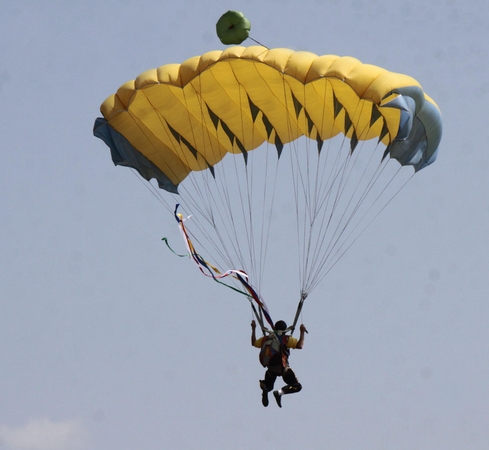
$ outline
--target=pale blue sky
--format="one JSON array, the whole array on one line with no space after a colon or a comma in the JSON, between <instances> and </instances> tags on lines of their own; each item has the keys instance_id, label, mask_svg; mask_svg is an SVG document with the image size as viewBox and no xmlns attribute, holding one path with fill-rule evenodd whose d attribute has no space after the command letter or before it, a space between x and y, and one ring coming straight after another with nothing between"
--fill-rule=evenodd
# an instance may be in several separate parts
<instances>
[{"instance_id":1,"label":"pale blue sky","mask_svg":"<svg viewBox=\"0 0 489 450\"><path fill-rule=\"evenodd\" d=\"M489 4L485 1L278 1L94 1L72 2L19 0L0 4L0 108L1 112L0 219L0 450L230 449L276 448L361 449L489 449L489 327L487 233L489 222L487 134ZM299 394L285 398L283 408L262 408L258 383L263 371L249 340L251 314L246 301L201 276L189 261L176 259L161 242L162 236L179 239L174 220L129 170L113 167L108 148L91 134L102 101L122 84L148 69L223 47L214 34L216 19L229 8L243 11L252 23L252 35L267 46L349 56L415 77L443 111L444 133L437 163L417 174L308 299L302 317L310 332L303 350L292 354L291 362L305 389ZM281 314L279 298L266 301L277 317Z\"/></svg>"}]
</instances>

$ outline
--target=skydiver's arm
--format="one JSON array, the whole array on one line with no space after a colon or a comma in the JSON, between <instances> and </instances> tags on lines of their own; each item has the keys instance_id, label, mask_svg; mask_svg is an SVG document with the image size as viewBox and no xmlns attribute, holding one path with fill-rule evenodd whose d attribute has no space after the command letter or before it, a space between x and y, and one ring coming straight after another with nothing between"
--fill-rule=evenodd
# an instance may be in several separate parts
<instances>
[{"instance_id":1,"label":"skydiver's arm","mask_svg":"<svg viewBox=\"0 0 489 450\"><path fill-rule=\"evenodd\" d=\"M306 329L304 325L302 323L300 326L300 336L295 348L298 349L302 349L304 345L304 341Z\"/></svg>"},{"instance_id":2,"label":"skydiver's arm","mask_svg":"<svg viewBox=\"0 0 489 450\"><path fill-rule=\"evenodd\" d=\"M255 320L252 320L251 325L252 330L251 339L251 344L253 347L256 341L256 332L255 334L256 325Z\"/></svg>"}]
</instances>

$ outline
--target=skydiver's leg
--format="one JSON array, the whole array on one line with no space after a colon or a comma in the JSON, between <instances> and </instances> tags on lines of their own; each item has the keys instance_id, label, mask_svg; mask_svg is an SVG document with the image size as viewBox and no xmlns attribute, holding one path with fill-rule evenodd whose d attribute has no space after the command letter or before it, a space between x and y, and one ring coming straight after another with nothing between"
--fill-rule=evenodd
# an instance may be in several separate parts
<instances>
[{"instance_id":1,"label":"skydiver's leg","mask_svg":"<svg viewBox=\"0 0 489 450\"><path fill-rule=\"evenodd\" d=\"M295 393L299 392L302 388L302 386L296 376L293 370L289 367L285 369L285 370L282 376L283 379L286 384L281 390L283 395L288 394Z\"/></svg>"},{"instance_id":2,"label":"skydiver's leg","mask_svg":"<svg viewBox=\"0 0 489 450\"><path fill-rule=\"evenodd\" d=\"M281 399L282 395L290 394L298 392L302 389L302 385L301 385L292 369L290 367L286 367L282 375L283 380L287 384L283 388L279 390L275 390L273 393L277 403L279 407L282 407L281 403Z\"/></svg>"},{"instance_id":3,"label":"skydiver's leg","mask_svg":"<svg viewBox=\"0 0 489 450\"><path fill-rule=\"evenodd\" d=\"M263 406L267 407L269 403L268 398L268 392L270 392L273 388L277 375L274 374L268 370L267 370L265 374L265 378L264 380L260 380L260 386L262 390L262 402Z\"/></svg>"},{"instance_id":4,"label":"skydiver's leg","mask_svg":"<svg viewBox=\"0 0 489 450\"><path fill-rule=\"evenodd\" d=\"M267 370L265 374L264 385L267 391L269 392L273 390L274 384L276 380L277 376L278 375L274 373L269 370Z\"/></svg>"}]
</instances>

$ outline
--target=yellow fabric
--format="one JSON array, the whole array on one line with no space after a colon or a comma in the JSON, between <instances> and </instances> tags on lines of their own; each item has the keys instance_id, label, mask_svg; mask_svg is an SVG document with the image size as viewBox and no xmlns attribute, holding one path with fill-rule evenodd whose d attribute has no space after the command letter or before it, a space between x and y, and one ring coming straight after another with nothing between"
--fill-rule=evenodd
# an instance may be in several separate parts
<instances>
[{"instance_id":1,"label":"yellow fabric","mask_svg":"<svg viewBox=\"0 0 489 450\"><path fill-rule=\"evenodd\" d=\"M297 345L298 341L298 339L297 339L292 336L287 336L288 339L287 340L286 347L289 348L295 349ZM261 347L265 338L265 336L262 336L262 337L256 340L254 344L254 347L261 348Z\"/></svg>"},{"instance_id":2,"label":"yellow fabric","mask_svg":"<svg viewBox=\"0 0 489 450\"><path fill-rule=\"evenodd\" d=\"M266 141L279 146L292 141L303 135L312 139L325 140L342 133L351 138L354 132L358 140L380 138L385 145L389 144L398 132L400 113L398 109L383 106L391 91L397 88L420 85L413 78L387 71L379 67L363 64L354 58L330 55L320 56L307 52L294 52L288 49L267 49L259 46L249 47L235 46L222 51L213 51L190 59L181 64L171 64L147 71L125 84L102 104L101 112L110 125L127 139L131 145L163 171L173 184L177 185L192 171L203 170L218 163L228 152L237 154L255 149ZM428 96L426 100L434 103Z\"/></svg>"}]
</instances>

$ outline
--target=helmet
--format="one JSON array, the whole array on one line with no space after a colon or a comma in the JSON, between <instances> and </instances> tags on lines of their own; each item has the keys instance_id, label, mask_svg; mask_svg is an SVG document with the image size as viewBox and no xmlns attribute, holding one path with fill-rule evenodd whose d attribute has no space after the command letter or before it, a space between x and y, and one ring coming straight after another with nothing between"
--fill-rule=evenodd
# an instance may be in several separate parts
<instances>
[{"instance_id":1,"label":"helmet","mask_svg":"<svg viewBox=\"0 0 489 450\"><path fill-rule=\"evenodd\" d=\"M282 320L280 320L276 322L274 328L278 331L285 331L287 328L287 324Z\"/></svg>"}]
</instances>

